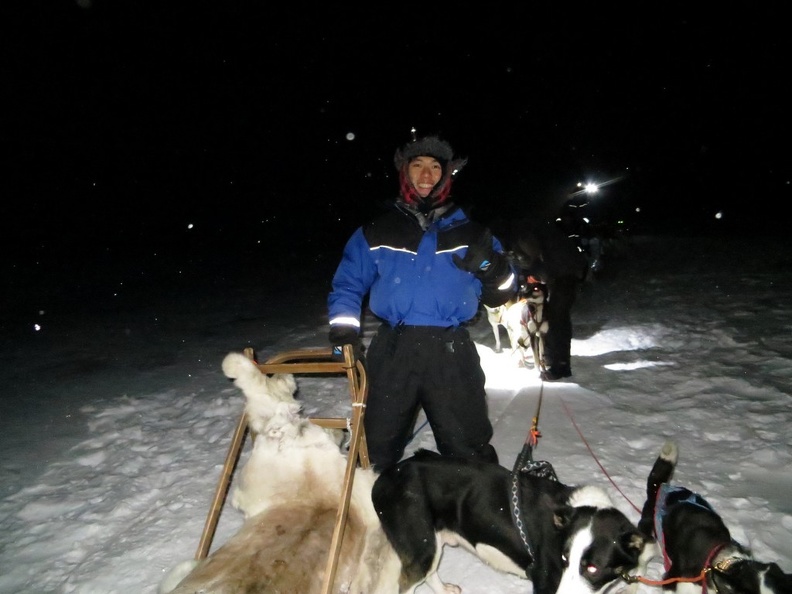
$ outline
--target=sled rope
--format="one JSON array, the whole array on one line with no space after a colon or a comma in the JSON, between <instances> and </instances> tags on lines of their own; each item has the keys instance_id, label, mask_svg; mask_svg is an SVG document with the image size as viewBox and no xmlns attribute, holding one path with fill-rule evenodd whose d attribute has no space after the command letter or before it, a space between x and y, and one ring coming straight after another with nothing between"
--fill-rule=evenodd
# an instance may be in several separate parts
<instances>
[{"instance_id":1,"label":"sled rope","mask_svg":"<svg viewBox=\"0 0 792 594\"><path fill-rule=\"evenodd\" d=\"M562 397L560 398L564 409L584 444L599 467L614 487L635 510L640 514L642 510L635 505L624 493L612 479L595 454L583 435Z\"/></svg>"},{"instance_id":2,"label":"sled rope","mask_svg":"<svg viewBox=\"0 0 792 594\"><path fill-rule=\"evenodd\" d=\"M663 586L668 584L680 582L695 583L704 580L706 575L712 568L705 568L698 576L687 578L684 577L670 578L663 580L654 580L641 576L636 576L625 574L620 576L624 581L630 584L638 582L650 586ZM702 593L706 594L706 582L704 582Z\"/></svg>"},{"instance_id":3,"label":"sled rope","mask_svg":"<svg viewBox=\"0 0 792 594\"><path fill-rule=\"evenodd\" d=\"M429 422L427 418L417 429L416 429L407 441L405 445L405 447L410 444L421 431Z\"/></svg>"},{"instance_id":4,"label":"sled rope","mask_svg":"<svg viewBox=\"0 0 792 594\"><path fill-rule=\"evenodd\" d=\"M543 397L544 387L544 383L540 383L539 397L535 414L532 419L532 423L522 449L515 462L512 472L516 476L525 463L533 460L532 452L534 447L538 447L538 440L541 435L538 429L538 423Z\"/></svg>"},{"instance_id":5,"label":"sled rope","mask_svg":"<svg viewBox=\"0 0 792 594\"><path fill-rule=\"evenodd\" d=\"M519 475L520 469L528 463L533 461L532 451L534 447L538 445L538 439L541 435L538 429L538 422L543 396L544 384L541 384L536 412L532 419L532 423L522 449L515 462L511 475L511 498L510 498L512 517L515 526L526 551L533 561L535 555L526 535L521 510L521 502L519 484Z\"/></svg>"}]
</instances>

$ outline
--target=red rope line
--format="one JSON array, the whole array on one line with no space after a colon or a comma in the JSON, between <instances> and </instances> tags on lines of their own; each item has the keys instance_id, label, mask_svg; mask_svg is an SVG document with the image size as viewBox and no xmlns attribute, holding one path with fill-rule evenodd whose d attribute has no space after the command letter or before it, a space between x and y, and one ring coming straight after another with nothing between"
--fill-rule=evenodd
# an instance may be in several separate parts
<instances>
[{"instance_id":1,"label":"red rope line","mask_svg":"<svg viewBox=\"0 0 792 594\"><path fill-rule=\"evenodd\" d=\"M614 487L624 498L640 515L641 509L636 506L621 490L616 484L602 465L597 457L591 448L580 430L564 400L560 398L565 411L579 435L597 464Z\"/></svg>"},{"instance_id":2,"label":"red rope line","mask_svg":"<svg viewBox=\"0 0 792 594\"><path fill-rule=\"evenodd\" d=\"M662 580L654 580L640 576L623 576L623 579L629 583L638 582L652 586L662 586L673 583L680 582L684 582L693 583L702 581L702 594L707 594L707 588L706 575L711 569L711 563L719 551L725 547L725 544L719 544L714 547L708 555L703 568L700 574L694 577L683 577L669 578Z\"/></svg>"},{"instance_id":3,"label":"red rope line","mask_svg":"<svg viewBox=\"0 0 792 594\"><path fill-rule=\"evenodd\" d=\"M703 581L708 570L705 568L698 576L687 578L686 577L670 578L663 580L654 580L639 576L632 577L625 581L636 581L646 585L655 586L662 586L668 584L679 582L686 582L693 583Z\"/></svg>"},{"instance_id":4,"label":"red rope line","mask_svg":"<svg viewBox=\"0 0 792 594\"><path fill-rule=\"evenodd\" d=\"M679 582L690 582L692 583L702 581L702 594L707 594L707 589L706 574L712 570L712 562L716 555L727 545L725 543L714 546L707 557L703 568L698 576L692 577L684 577L670 578L663 580L653 580L638 576L629 576L624 580L629 581L637 581L647 585L657 586L661 586L672 583ZM730 562L730 560L725 560L714 567L721 570L721 566Z\"/></svg>"}]
</instances>

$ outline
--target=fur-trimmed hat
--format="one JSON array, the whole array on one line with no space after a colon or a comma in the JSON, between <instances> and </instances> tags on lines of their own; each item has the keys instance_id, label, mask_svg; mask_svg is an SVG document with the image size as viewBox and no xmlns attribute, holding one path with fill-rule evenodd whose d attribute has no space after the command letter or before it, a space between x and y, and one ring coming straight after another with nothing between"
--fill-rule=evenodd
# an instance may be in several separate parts
<instances>
[{"instance_id":1,"label":"fur-trimmed hat","mask_svg":"<svg viewBox=\"0 0 792 594\"><path fill-rule=\"evenodd\" d=\"M448 201L450 194L453 177L467 163L467 159L454 158L453 150L450 144L436 136L427 136L408 143L396 150L394 157L394 164L399 173L402 199L407 203L425 212L442 205ZM441 178L426 198L420 198L409 181L407 170L410 162L419 156L426 156L434 158L440 163L443 173Z\"/></svg>"},{"instance_id":2,"label":"fur-trimmed hat","mask_svg":"<svg viewBox=\"0 0 792 594\"><path fill-rule=\"evenodd\" d=\"M397 170L401 171L412 160L420 156L428 156L436 159L441 165L445 171L447 166L454 159L453 150L450 144L436 136L427 136L408 143L396 150L394 157L394 164Z\"/></svg>"}]
</instances>

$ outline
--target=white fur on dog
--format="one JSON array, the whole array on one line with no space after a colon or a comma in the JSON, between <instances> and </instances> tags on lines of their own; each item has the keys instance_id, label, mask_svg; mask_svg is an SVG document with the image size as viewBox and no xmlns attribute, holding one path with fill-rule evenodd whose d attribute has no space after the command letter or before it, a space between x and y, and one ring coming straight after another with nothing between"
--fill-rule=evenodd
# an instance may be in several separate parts
<instances>
[{"instance_id":1,"label":"white fur on dog","mask_svg":"<svg viewBox=\"0 0 792 594\"><path fill-rule=\"evenodd\" d=\"M298 415L300 410L300 404L293 398L298 386L292 374L276 374L268 376L260 372L254 362L246 356L240 353L229 353L222 362L222 369L226 377L234 379L234 383L246 396L245 410L251 430L257 433L264 433L264 429L261 423L265 423L277 414L289 414Z\"/></svg>"},{"instance_id":2,"label":"white fur on dog","mask_svg":"<svg viewBox=\"0 0 792 594\"><path fill-rule=\"evenodd\" d=\"M228 542L194 567L175 589L168 590L190 566L179 565L161 585L161 591L176 594L203 592L218 594L257 591L319 593L329 553L338 505L341 500L347 461L333 432L322 428L301 415L300 404L293 398L297 383L291 374L267 376L262 374L254 362L240 353L230 353L223 361L222 369L245 394L249 426L256 432L253 449L232 490L231 504L245 515L246 522ZM395 594L398 590L399 560L384 534L371 501L371 490L376 475L369 469L356 469L347 522L337 566L334 592L349 594Z\"/></svg>"},{"instance_id":3,"label":"white fur on dog","mask_svg":"<svg viewBox=\"0 0 792 594\"><path fill-rule=\"evenodd\" d=\"M605 509L614 507L613 502L604 490L596 486L587 485L576 489L571 495L569 499L569 505L572 507L581 507L586 506L593 507L597 509Z\"/></svg>"},{"instance_id":4,"label":"white fur on dog","mask_svg":"<svg viewBox=\"0 0 792 594\"><path fill-rule=\"evenodd\" d=\"M526 327L522 323L522 315L523 309L526 305L526 299L519 299L519 300L507 302L506 304L496 307L484 306L487 312L488 320L492 328L497 352L501 352L501 344L499 326L506 328L512 353L519 352L525 359L525 348L520 345L528 345L528 336Z\"/></svg>"}]
</instances>

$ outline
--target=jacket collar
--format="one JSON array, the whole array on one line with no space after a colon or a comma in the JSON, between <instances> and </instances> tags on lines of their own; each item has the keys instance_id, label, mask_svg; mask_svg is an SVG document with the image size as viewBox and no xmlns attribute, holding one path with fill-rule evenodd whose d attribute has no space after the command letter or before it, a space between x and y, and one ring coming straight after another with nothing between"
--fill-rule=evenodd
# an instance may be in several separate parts
<instances>
[{"instance_id":1,"label":"jacket collar","mask_svg":"<svg viewBox=\"0 0 792 594\"><path fill-rule=\"evenodd\" d=\"M461 209L453 203L448 203L431 210L426 214L421 213L418 209L400 199L396 200L396 208L414 218L419 224L424 231L434 224L439 224L446 219L457 219L465 216Z\"/></svg>"}]
</instances>

